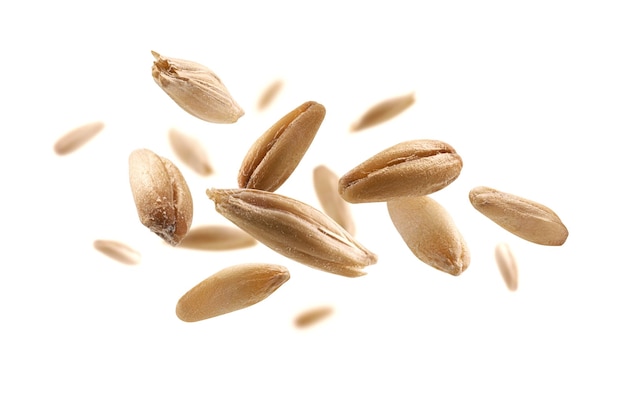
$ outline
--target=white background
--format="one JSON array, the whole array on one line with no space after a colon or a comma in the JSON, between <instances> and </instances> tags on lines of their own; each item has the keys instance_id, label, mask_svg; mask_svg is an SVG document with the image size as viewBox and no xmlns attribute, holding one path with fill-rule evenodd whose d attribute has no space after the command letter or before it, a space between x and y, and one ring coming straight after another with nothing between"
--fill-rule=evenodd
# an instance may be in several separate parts
<instances>
[{"instance_id":1,"label":"white background","mask_svg":"<svg viewBox=\"0 0 626 396\"><path fill-rule=\"evenodd\" d=\"M626 126L626 16L619 1L530 1L238 2L155 1L121 5L108 2L11 2L0 9L1 70L2 251L0 269L0 394L131 395L167 394L388 395L515 394L625 394L626 351L624 313L625 292L623 158L622 141ZM263 246L220 254L169 248L139 223L129 188L127 158L132 149L145 147L174 160L166 132L172 126L201 140L217 173L205 179L180 165L194 196L194 225L228 222L216 213L204 189L235 187L240 160L254 140L282 116L308 99L324 104L328 115L297 171L278 192L318 206L311 184L312 167L324 163L340 175L382 149L405 140L427 138L444 140L454 146L465 162L460 178L434 196L452 215L469 244L473 262L459 278L435 270L415 258L392 227L384 204L352 205L359 241L380 256L364 278L350 279L324 273L286 259ZM270 262L288 266L292 278L266 300L250 308L198 323L182 323L173 312L177 301L189 288L223 267L246 262ZM152 80L150 50L204 64L217 73L247 114L234 125L214 125L182 112ZM470 189L481 184L536 200L554 209L571 232L562 247L541 247L512 236L473 209L466 197ZM382 99L414 91L417 103L393 121L350 135L349 126L365 110ZM106 123L105 129L76 153L60 158L51 150L56 140L71 128L97 119ZM520 263L519 291L510 293L500 277L492 254L497 242L509 242ZM138 266L122 265L92 249L94 239L119 239L143 253ZM336 313L326 321L305 331L294 328L293 317L303 309L329 303ZM284 90L265 113L254 108L262 89L277 78L285 80Z\"/></svg>"}]
</instances>

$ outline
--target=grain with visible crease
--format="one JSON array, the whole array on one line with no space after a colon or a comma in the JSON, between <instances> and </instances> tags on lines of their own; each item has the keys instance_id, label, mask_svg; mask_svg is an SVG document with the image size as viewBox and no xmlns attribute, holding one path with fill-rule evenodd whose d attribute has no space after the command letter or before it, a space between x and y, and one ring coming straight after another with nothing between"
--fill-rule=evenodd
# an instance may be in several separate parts
<instances>
[{"instance_id":1,"label":"grain with visible crease","mask_svg":"<svg viewBox=\"0 0 626 396\"><path fill-rule=\"evenodd\" d=\"M386 149L371 157L342 176L339 181L339 192L343 199L352 203L375 202L381 202L403 197L427 195L442 189L457 179L460 174L463 164L462 160L453 147L443 141L423 139L402 142Z\"/></svg>"},{"instance_id":2,"label":"grain with visible crease","mask_svg":"<svg viewBox=\"0 0 626 396\"><path fill-rule=\"evenodd\" d=\"M284 256L316 269L348 277L357 277L367 274L361 270L377 262L377 256L362 246L342 227L327 215L308 205L295 199L266 191L250 189L211 189L206 191L209 198L214 201L216 211L265 245Z\"/></svg>"},{"instance_id":3,"label":"grain with visible crease","mask_svg":"<svg viewBox=\"0 0 626 396\"><path fill-rule=\"evenodd\" d=\"M256 245L257 241L247 233L236 227L216 224L217 225L205 225L192 228L178 246L184 248L199 250L215 251L240 249L250 247Z\"/></svg>"},{"instance_id":4,"label":"grain with visible crease","mask_svg":"<svg viewBox=\"0 0 626 396\"><path fill-rule=\"evenodd\" d=\"M113 240L99 240L94 240L93 245L95 249L109 257L119 262L130 265L139 263L141 259L140 253L129 246L121 242Z\"/></svg>"},{"instance_id":5,"label":"grain with visible crease","mask_svg":"<svg viewBox=\"0 0 626 396\"><path fill-rule=\"evenodd\" d=\"M502 192L492 188L481 186L470 190L469 199L474 208L500 226L518 237L537 244L549 246L559 246L564 244L569 234L567 229L555 212L542 204L508 193Z\"/></svg>"},{"instance_id":6,"label":"grain with visible crease","mask_svg":"<svg viewBox=\"0 0 626 396\"><path fill-rule=\"evenodd\" d=\"M183 176L176 166L169 160L147 149L139 149L132 152L129 157L129 176L131 189L139 218L142 224L173 246L177 246L187 233L191 225L193 216L193 206L192 197L187 184Z\"/></svg>"},{"instance_id":7,"label":"grain with visible crease","mask_svg":"<svg viewBox=\"0 0 626 396\"><path fill-rule=\"evenodd\" d=\"M325 106L310 100L299 106L283 117L258 138L250 148L243 160L238 175L238 184L240 188L258 189L273 192L283 184L297 167L313 140L326 114Z\"/></svg>"},{"instance_id":8,"label":"grain with visible crease","mask_svg":"<svg viewBox=\"0 0 626 396\"><path fill-rule=\"evenodd\" d=\"M391 119L399 115L411 106L415 101L415 96L413 92L411 93L387 99L380 102L369 109L355 122L351 125L351 132L355 132L378 125Z\"/></svg>"},{"instance_id":9,"label":"grain with visible crease","mask_svg":"<svg viewBox=\"0 0 626 396\"><path fill-rule=\"evenodd\" d=\"M314 168L313 175L314 185L315 191L323 211L333 219L347 231L352 235L355 235L355 226L351 212L348 203L338 194L338 176L326 166L320 165Z\"/></svg>"},{"instance_id":10,"label":"grain with visible crease","mask_svg":"<svg viewBox=\"0 0 626 396\"><path fill-rule=\"evenodd\" d=\"M268 264L239 264L221 270L209 277L192 288L180 298L176 306L176 314L183 322L196 322L246 308L266 299L288 280L290 276L288 269L280 265Z\"/></svg>"},{"instance_id":11,"label":"grain with visible crease","mask_svg":"<svg viewBox=\"0 0 626 396\"><path fill-rule=\"evenodd\" d=\"M198 140L173 128L168 131L169 142L172 148L177 157L186 165L197 173L202 176L208 176L213 173L213 169L208 159L207 154L202 145Z\"/></svg>"},{"instance_id":12,"label":"grain with visible crease","mask_svg":"<svg viewBox=\"0 0 626 396\"><path fill-rule=\"evenodd\" d=\"M99 121L82 125L68 132L56 141L54 145L54 150L57 155L66 155L73 152L84 145L101 131L104 127L104 123Z\"/></svg>"},{"instance_id":13,"label":"grain with visible crease","mask_svg":"<svg viewBox=\"0 0 626 396\"><path fill-rule=\"evenodd\" d=\"M245 113L233 98L218 76L205 66L192 61L174 58L165 57L156 52L151 51L155 59L152 69L152 75L154 80L172 100L188 113L207 122L225 124L234 123Z\"/></svg>"},{"instance_id":14,"label":"grain with visible crease","mask_svg":"<svg viewBox=\"0 0 626 396\"><path fill-rule=\"evenodd\" d=\"M450 215L445 208L429 196L417 196L398 199L387 202L388 211L392 221L398 232L414 255L423 262L439 270L455 276L459 275L467 269L470 263L469 250L464 239Z\"/></svg>"},{"instance_id":15,"label":"grain with visible crease","mask_svg":"<svg viewBox=\"0 0 626 396\"><path fill-rule=\"evenodd\" d=\"M507 287L511 291L516 291L518 287L518 269L517 262L508 244L504 243L500 243L496 245L495 252L495 257L498 268Z\"/></svg>"}]
</instances>

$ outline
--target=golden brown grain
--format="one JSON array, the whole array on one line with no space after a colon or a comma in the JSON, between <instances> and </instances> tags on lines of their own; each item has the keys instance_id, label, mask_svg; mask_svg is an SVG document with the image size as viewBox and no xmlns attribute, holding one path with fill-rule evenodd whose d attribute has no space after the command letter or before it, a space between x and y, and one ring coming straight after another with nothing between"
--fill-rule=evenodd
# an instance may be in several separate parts
<instances>
[{"instance_id":1,"label":"golden brown grain","mask_svg":"<svg viewBox=\"0 0 626 396\"><path fill-rule=\"evenodd\" d=\"M294 324L297 328L301 328L301 329L310 327L328 318L332 314L334 310L331 306L321 306L317 307L313 307L301 312L296 316L294 320Z\"/></svg>"},{"instance_id":2,"label":"golden brown grain","mask_svg":"<svg viewBox=\"0 0 626 396\"><path fill-rule=\"evenodd\" d=\"M182 321L189 322L200 321L249 307L267 298L290 278L289 270L281 265L265 264L240 264L223 269L204 280L191 289L180 298L176 307L176 314Z\"/></svg>"},{"instance_id":3,"label":"golden brown grain","mask_svg":"<svg viewBox=\"0 0 626 396\"><path fill-rule=\"evenodd\" d=\"M275 99L278 94L281 90L283 86L283 80L275 80L269 85L264 89L259 98L257 104L257 110L262 111L266 109Z\"/></svg>"},{"instance_id":4,"label":"golden brown grain","mask_svg":"<svg viewBox=\"0 0 626 396\"><path fill-rule=\"evenodd\" d=\"M207 153L200 142L191 136L172 128L169 131L168 135L170 144L175 154L182 162L201 176L207 176L213 174L213 169L208 159Z\"/></svg>"},{"instance_id":5,"label":"golden brown grain","mask_svg":"<svg viewBox=\"0 0 626 396\"><path fill-rule=\"evenodd\" d=\"M180 247L199 250L207 250L214 251L240 249L250 247L256 245L257 241L247 233L236 227L221 225L204 225L192 228L178 246Z\"/></svg>"},{"instance_id":6,"label":"golden brown grain","mask_svg":"<svg viewBox=\"0 0 626 396\"><path fill-rule=\"evenodd\" d=\"M313 174L314 188L323 211L328 215L353 236L355 233L355 227L351 212L348 203L338 194L338 176L326 166L320 165L314 168Z\"/></svg>"},{"instance_id":7,"label":"golden brown grain","mask_svg":"<svg viewBox=\"0 0 626 396\"><path fill-rule=\"evenodd\" d=\"M518 269L517 262L508 244L504 243L500 243L496 245L495 252L495 259L502 277L507 287L511 291L516 291L518 287Z\"/></svg>"},{"instance_id":8,"label":"golden brown grain","mask_svg":"<svg viewBox=\"0 0 626 396\"><path fill-rule=\"evenodd\" d=\"M382 101L368 109L351 127L351 131L355 132L378 125L391 119L399 115L411 106L415 101L415 97L413 91L411 93L387 99Z\"/></svg>"},{"instance_id":9,"label":"golden brown grain","mask_svg":"<svg viewBox=\"0 0 626 396\"><path fill-rule=\"evenodd\" d=\"M141 254L129 246L121 242L113 240L95 240L93 243L94 248L109 257L124 264L136 264L140 262L141 258Z\"/></svg>"},{"instance_id":10,"label":"golden brown grain","mask_svg":"<svg viewBox=\"0 0 626 396\"><path fill-rule=\"evenodd\" d=\"M101 131L104 127L104 122L93 122L78 127L68 132L56 141L54 145L54 151L59 155L66 155L76 150L85 144Z\"/></svg>"}]
</instances>

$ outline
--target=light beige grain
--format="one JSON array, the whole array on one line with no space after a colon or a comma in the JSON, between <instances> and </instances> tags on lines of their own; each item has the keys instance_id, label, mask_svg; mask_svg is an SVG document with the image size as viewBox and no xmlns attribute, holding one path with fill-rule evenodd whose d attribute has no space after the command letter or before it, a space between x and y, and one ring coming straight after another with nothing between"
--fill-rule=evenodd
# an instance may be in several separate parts
<instances>
[{"instance_id":1,"label":"light beige grain","mask_svg":"<svg viewBox=\"0 0 626 396\"><path fill-rule=\"evenodd\" d=\"M295 317L294 322L295 327L303 329L310 327L328 318L334 311L331 306L320 306L306 309L300 313Z\"/></svg>"},{"instance_id":2,"label":"light beige grain","mask_svg":"<svg viewBox=\"0 0 626 396\"><path fill-rule=\"evenodd\" d=\"M241 264L222 269L198 284L180 298L176 307L176 314L181 321L190 322L200 321L249 307L267 298L290 278L289 270L281 265L265 264Z\"/></svg>"},{"instance_id":3,"label":"light beige grain","mask_svg":"<svg viewBox=\"0 0 626 396\"><path fill-rule=\"evenodd\" d=\"M495 257L498 268L507 287L511 291L516 291L518 287L518 269L517 262L508 244L504 243L500 243L496 245L495 252Z\"/></svg>"},{"instance_id":4,"label":"light beige grain","mask_svg":"<svg viewBox=\"0 0 626 396\"><path fill-rule=\"evenodd\" d=\"M284 256L316 269L348 277L355 277L365 275L362 269L377 262L377 256L358 243L347 231L328 216L307 204L285 196L260 190L248 189L211 189L207 191L208 197L215 202L215 210L262 243Z\"/></svg>"},{"instance_id":5,"label":"light beige grain","mask_svg":"<svg viewBox=\"0 0 626 396\"><path fill-rule=\"evenodd\" d=\"M57 155L66 155L76 150L85 144L101 131L104 127L104 123L99 121L82 125L68 132L56 141L54 145L54 150Z\"/></svg>"},{"instance_id":6,"label":"light beige grain","mask_svg":"<svg viewBox=\"0 0 626 396\"><path fill-rule=\"evenodd\" d=\"M141 259L140 253L129 246L121 242L113 240L96 240L92 243L95 249L109 257L119 262L130 265L139 263Z\"/></svg>"},{"instance_id":7,"label":"light beige grain","mask_svg":"<svg viewBox=\"0 0 626 396\"><path fill-rule=\"evenodd\" d=\"M187 233L192 223L193 211L192 197L185 179L176 166L169 160L156 154L148 149L139 149L132 152L129 157L129 176L131 189L140 221L145 226L158 235L165 241L174 246L178 245Z\"/></svg>"},{"instance_id":8,"label":"light beige grain","mask_svg":"<svg viewBox=\"0 0 626 396\"><path fill-rule=\"evenodd\" d=\"M519 237L531 242L542 245L557 246L564 244L568 236L568 230L554 211L539 203L508 193L502 192L492 188L481 186L470 190L469 199L472 205L481 213L506 230Z\"/></svg>"},{"instance_id":9,"label":"light beige grain","mask_svg":"<svg viewBox=\"0 0 626 396\"><path fill-rule=\"evenodd\" d=\"M328 215L352 235L355 235L355 226L349 205L338 193L338 183L339 177L330 169L324 165L320 165L314 168L313 174L314 188L323 211Z\"/></svg>"},{"instance_id":10,"label":"light beige grain","mask_svg":"<svg viewBox=\"0 0 626 396\"><path fill-rule=\"evenodd\" d=\"M351 132L355 132L378 125L391 119L399 115L411 106L415 101L415 96L413 92L411 93L387 99L380 102L370 108L355 122L351 125Z\"/></svg>"},{"instance_id":11,"label":"light beige grain","mask_svg":"<svg viewBox=\"0 0 626 396\"><path fill-rule=\"evenodd\" d=\"M278 94L282 89L283 85L283 80L275 80L269 85L264 89L259 98L257 104L257 110L262 111L266 109L275 99Z\"/></svg>"},{"instance_id":12,"label":"light beige grain","mask_svg":"<svg viewBox=\"0 0 626 396\"><path fill-rule=\"evenodd\" d=\"M453 147L446 143L436 140L413 140L399 143L380 152L354 168L340 178L338 187L340 195L347 201L352 203L375 202L380 202L402 197L427 195L440 190L452 183L460 174L463 164L462 160Z\"/></svg>"},{"instance_id":13,"label":"light beige grain","mask_svg":"<svg viewBox=\"0 0 626 396\"><path fill-rule=\"evenodd\" d=\"M151 52L155 59L152 69L152 75L154 80L172 100L188 113L207 122L224 124L236 122L245 113L233 98L218 76L212 71L203 65L187 60L165 57L153 51Z\"/></svg>"},{"instance_id":14,"label":"light beige grain","mask_svg":"<svg viewBox=\"0 0 626 396\"><path fill-rule=\"evenodd\" d=\"M323 105L310 101L297 107L278 121L253 143L243 161L238 176L238 184L240 188L258 189L268 191L274 191L282 185L297 167L313 140L325 116L326 111Z\"/></svg>"},{"instance_id":15,"label":"light beige grain","mask_svg":"<svg viewBox=\"0 0 626 396\"><path fill-rule=\"evenodd\" d=\"M391 219L398 232L414 255L423 262L437 269L452 275L458 276L467 269L470 263L470 257L469 250L463 237L446 209L433 199L427 196L418 196L398 199L387 202L388 211Z\"/></svg>"},{"instance_id":16,"label":"light beige grain","mask_svg":"<svg viewBox=\"0 0 626 396\"><path fill-rule=\"evenodd\" d=\"M204 225L192 228L178 246L180 247L198 250L218 251L223 250L230 250L246 248L256 245L257 241L247 233L236 227L223 225Z\"/></svg>"},{"instance_id":17,"label":"light beige grain","mask_svg":"<svg viewBox=\"0 0 626 396\"><path fill-rule=\"evenodd\" d=\"M173 128L169 130L168 135L170 144L176 156L187 166L203 177L213 174L213 169L208 159L208 156L202 144L196 139Z\"/></svg>"}]
</instances>

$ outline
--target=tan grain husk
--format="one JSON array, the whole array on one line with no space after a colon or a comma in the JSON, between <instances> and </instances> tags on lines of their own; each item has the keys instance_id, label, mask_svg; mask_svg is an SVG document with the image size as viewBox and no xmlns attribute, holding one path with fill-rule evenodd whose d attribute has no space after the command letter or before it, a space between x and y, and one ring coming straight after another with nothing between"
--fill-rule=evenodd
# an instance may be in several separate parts
<instances>
[{"instance_id":1,"label":"tan grain husk","mask_svg":"<svg viewBox=\"0 0 626 396\"><path fill-rule=\"evenodd\" d=\"M139 263L141 259L141 256L139 252L127 245L121 242L113 240L95 240L93 243L94 248L109 257L119 262L130 265Z\"/></svg>"},{"instance_id":2,"label":"tan grain husk","mask_svg":"<svg viewBox=\"0 0 626 396\"><path fill-rule=\"evenodd\" d=\"M569 234L567 229L555 212L545 206L534 201L488 187L481 186L470 190L469 199L472 205L481 213L511 233L526 240L537 244L551 246L559 246L564 244Z\"/></svg>"},{"instance_id":3,"label":"tan grain husk","mask_svg":"<svg viewBox=\"0 0 626 396\"><path fill-rule=\"evenodd\" d=\"M129 157L129 177L132 192L139 218L142 224L161 237L165 241L174 246L178 245L190 228L193 216L193 206L191 194L183 176L175 165L168 159L160 156L147 149L139 149L132 152Z\"/></svg>"},{"instance_id":4,"label":"tan grain husk","mask_svg":"<svg viewBox=\"0 0 626 396\"><path fill-rule=\"evenodd\" d=\"M73 152L85 144L101 131L104 127L104 123L99 121L82 125L68 132L56 141L53 148L57 155L66 155Z\"/></svg>"},{"instance_id":5,"label":"tan grain husk","mask_svg":"<svg viewBox=\"0 0 626 396\"><path fill-rule=\"evenodd\" d=\"M218 212L262 243L284 256L316 269L348 277L355 277L365 275L362 269L377 262L377 256L358 243L347 231L328 216L307 204L285 196L265 191L249 189L211 189L207 191L208 197L215 202L215 207Z\"/></svg>"},{"instance_id":6,"label":"tan grain husk","mask_svg":"<svg viewBox=\"0 0 626 396\"><path fill-rule=\"evenodd\" d=\"M152 75L154 80L163 90L171 98L184 110L190 114L207 122L225 124L234 123L245 113L233 98L225 86L213 71L198 63L181 59L165 57L156 52L152 51L155 60L152 67Z\"/></svg>"},{"instance_id":7,"label":"tan grain husk","mask_svg":"<svg viewBox=\"0 0 626 396\"><path fill-rule=\"evenodd\" d=\"M339 192L343 199L352 203L375 202L381 202L403 197L427 195L442 189L457 179L460 174L463 164L462 160L453 147L443 141L425 139L408 141L397 144L382 151L355 167L340 178L338 188Z\"/></svg>"},{"instance_id":8,"label":"tan grain husk","mask_svg":"<svg viewBox=\"0 0 626 396\"><path fill-rule=\"evenodd\" d=\"M370 108L355 122L351 125L351 132L355 132L378 125L391 119L399 115L411 106L415 101L415 95L412 91L411 93L387 99L380 102Z\"/></svg>"},{"instance_id":9,"label":"tan grain husk","mask_svg":"<svg viewBox=\"0 0 626 396\"><path fill-rule=\"evenodd\" d=\"M189 135L183 133L173 128L169 130L168 135L170 144L176 156L187 166L202 176L208 176L213 173L213 169L208 159L208 156L202 144L196 139Z\"/></svg>"},{"instance_id":10,"label":"tan grain husk","mask_svg":"<svg viewBox=\"0 0 626 396\"><path fill-rule=\"evenodd\" d=\"M313 140L325 116L326 111L323 105L310 101L299 106L284 116L255 141L244 158L238 174L238 184L240 188L258 189L273 192L283 184L297 167Z\"/></svg>"},{"instance_id":11,"label":"tan grain husk","mask_svg":"<svg viewBox=\"0 0 626 396\"><path fill-rule=\"evenodd\" d=\"M266 109L272 103L273 103L276 97L281 90L283 86L283 80L275 80L269 85L264 89L259 98L257 104L257 110L262 111Z\"/></svg>"},{"instance_id":12,"label":"tan grain husk","mask_svg":"<svg viewBox=\"0 0 626 396\"><path fill-rule=\"evenodd\" d=\"M355 235L355 225L348 203L338 194L338 183L339 177L325 165L318 165L313 172L313 178L315 191L323 211L328 215L352 235Z\"/></svg>"},{"instance_id":13,"label":"tan grain husk","mask_svg":"<svg viewBox=\"0 0 626 396\"><path fill-rule=\"evenodd\" d=\"M267 298L290 278L289 270L281 265L267 264L240 264L223 269L209 277L191 289L180 298L176 306L176 314L183 322L196 322L246 308L251 306Z\"/></svg>"},{"instance_id":14,"label":"tan grain husk","mask_svg":"<svg viewBox=\"0 0 626 396\"><path fill-rule=\"evenodd\" d=\"M178 246L190 249L215 251L240 249L250 247L256 245L257 241L247 233L236 227L216 224L217 225L205 225L192 228Z\"/></svg>"},{"instance_id":15,"label":"tan grain husk","mask_svg":"<svg viewBox=\"0 0 626 396\"><path fill-rule=\"evenodd\" d=\"M423 262L439 270L455 276L459 275L467 269L470 263L470 257L469 250L463 237L446 209L433 199L427 196L418 196L398 199L387 202L388 210L391 219L398 232L414 255Z\"/></svg>"},{"instance_id":16,"label":"tan grain husk","mask_svg":"<svg viewBox=\"0 0 626 396\"><path fill-rule=\"evenodd\" d=\"M507 287L511 291L516 291L518 287L518 269L517 262L508 244L504 243L500 243L496 245L495 252L495 257L498 268Z\"/></svg>"},{"instance_id":17,"label":"tan grain husk","mask_svg":"<svg viewBox=\"0 0 626 396\"><path fill-rule=\"evenodd\" d=\"M320 306L318 307L310 308L300 313L295 317L294 321L294 325L298 328L307 328L312 326L316 324L329 317L335 310L330 306Z\"/></svg>"}]
</instances>

